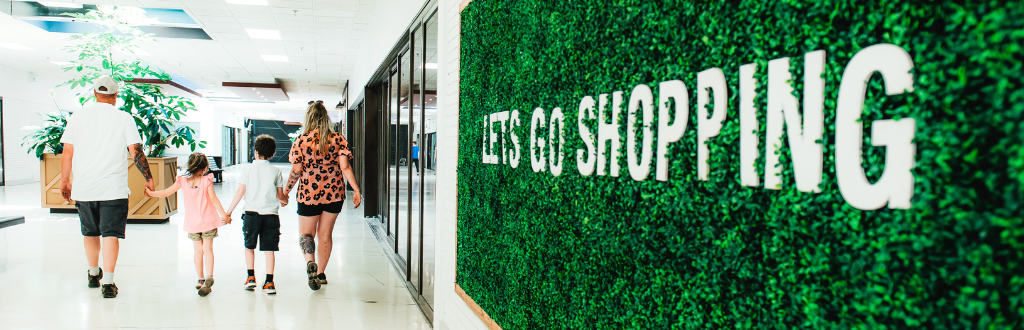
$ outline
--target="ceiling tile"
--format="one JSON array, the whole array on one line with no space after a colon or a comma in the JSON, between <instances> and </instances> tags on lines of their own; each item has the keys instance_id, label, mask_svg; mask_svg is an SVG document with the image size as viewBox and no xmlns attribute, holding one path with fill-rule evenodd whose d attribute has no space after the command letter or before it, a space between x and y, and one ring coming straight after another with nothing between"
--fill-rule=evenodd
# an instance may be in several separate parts
<instances>
[{"instance_id":1,"label":"ceiling tile","mask_svg":"<svg viewBox=\"0 0 1024 330\"><path fill-rule=\"evenodd\" d=\"M304 32L282 31L281 35L283 41L285 41L286 45L290 43L307 43L312 42L316 39L314 33Z\"/></svg>"},{"instance_id":2,"label":"ceiling tile","mask_svg":"<svg viewBox=\"0 0 1024 330\"><path fill-rule=\"evenodd\" d=\"M335 10L321 10L316 12L316 16L321 17L329 17L348 18L352 18L356 17L358 11L359 11L358 7L353 7L349 8Z\"/></svg>"},{"instance_id":3,"label":"ceiling tile","mask_svg":"<svg viewBox=\"0 0 1024 330\"><path fill-rule=\"evenodd\" d=\"M286 28L296 28L307 29L311 29L315 26L314 20L277 20L276 25L284 30Z\"/></svg>"},{"instance_id":4,"label":"ceiling tile","mask_svg":"<svg viewBox=\"0 0 1024 330\"><path fill-rule=\"evenodd\" d=\"M270 6L274 8L291 9L314 9L314 1L306 0L270 0L269 2Z\"/></svg>"},{"instance_id":5,"label":"ceiling tile","mask_svg":"<svg viewBox=\"0 0 1024 330\"><path fill-rule=\"evenodd\" d=\"M140 6L144 7L155 8L174 8L179 9L184 7L180 0L138 0ZM103 3L106 4L106 2Z\"/></svg>"},{"instance_id":6,"label":"ceiling tile","mask_svg":"<svg viewBox=\"0 0 1024 330\"><path fill-rule=\"evenodd\" d=\"M234 17L241 19L242 18L265 19L274 19L274 15L270 12L256 12L238 11L232 10Z\"/></svg>"},{"instance_id":7,"label":"ceiling tile","mask_svg":"<svg viewBox=\"0 0 1024 330\"><path fill-rule=\"evenodd\" d=\"M182 0L181 3L190 9L195 10L215 9L220 10L229 10L227 3L222 1L200 0Z\"/></svg>"},{"instance_id":8,"label":"ceiling tile","mask_svg":"<svg viewBox=\"0 0 1024 330\"><path fill-rule=\"evenodd\" d=\"M244 18L239 18L238 22L243 28L273 30L277 29L277 21L273 19L266 19Z\"/></svg>"}]
</instances>

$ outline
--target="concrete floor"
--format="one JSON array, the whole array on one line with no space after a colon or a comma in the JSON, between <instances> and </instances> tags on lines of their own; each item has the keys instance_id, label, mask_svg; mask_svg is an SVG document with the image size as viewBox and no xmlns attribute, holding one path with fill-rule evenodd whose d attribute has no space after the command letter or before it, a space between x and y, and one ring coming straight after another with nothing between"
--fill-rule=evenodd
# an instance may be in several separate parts
<instances>
[{"instance_id":1,"label":"concrete floor","mask_svg":"<svg viewBox=\"0 0 1024 330\"><path fill-rule=\"evenodd\" d=\"M112 299L103 299L98 289L87 288L86 264L77 214L53 214L39 207L39 188L37 184L0 187L0 216L21 215L26 217L26 224L0 229L0 307L0 329L165 329L426 329L430 327L397 272L391 265L363 218L361 209L353 210L349 199L335 227L333 255L326 271L330 283L314 293L306 284L303 261L298 245L297 219L294 201L282 211L282 236L275 274L277 296L243 290L246 275L239 208L234 215L235 223L222 227L215 243L216 266L214 274L217 281L209 297L199 297L194 287L196 276L193 261L193 247L182 228L183 214L173 216L169 223L157 225L128 225L126 239L122 241L115 282L119 289L119 297ZM225 172L225 183L217 185L218 196L226 205L237 188L234 169ZM263 284L264 257L258 251L256 261L257 280Z\"/></svg>"}]
</instances>

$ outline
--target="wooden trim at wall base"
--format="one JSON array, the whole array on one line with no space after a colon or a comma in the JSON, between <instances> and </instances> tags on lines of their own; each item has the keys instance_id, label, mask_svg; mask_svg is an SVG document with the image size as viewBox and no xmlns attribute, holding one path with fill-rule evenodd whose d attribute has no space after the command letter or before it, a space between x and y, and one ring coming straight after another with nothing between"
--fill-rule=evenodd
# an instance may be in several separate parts
<instances>
[{"instance_id":1,"label":"wooden trim at wall base","mask_svg":"<svg viewBox=\"0 0 1024 330\"><path fill-rule=\"evenodd\" d=\"M455 291L470 308L490 330L501 330L502 328L492 319L489 316L479 305L477 305L473 299L467 295L465 291L457 284L455 284Z\"/></svg>"},{"instance_id":2,"label":"wooden trim at wall base","mask_svg":"<svg viewBox=\"0 0 1024 330\"><path fill-rule=\"evenodd\" d=\"M472 0L462 0L460 4L460 13L467 7Z\"/></svg>"}]
</instances>

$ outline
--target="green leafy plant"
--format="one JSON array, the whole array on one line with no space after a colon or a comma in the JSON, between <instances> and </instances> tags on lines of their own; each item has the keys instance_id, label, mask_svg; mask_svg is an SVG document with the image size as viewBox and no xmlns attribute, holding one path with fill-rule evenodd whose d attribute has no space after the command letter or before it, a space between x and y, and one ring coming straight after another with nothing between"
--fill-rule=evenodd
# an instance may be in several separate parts
<instances>
[{"instance_id":1,"label":"green leafy plant","mask_svg":"<svg viewBox=\"0 0 1024 330\"><path fill-rule=\"evenodd\" d=\"M27 126L22 128L23 130L32 131L24 137L22 146L28 146L28 152L34 155L41 160L47 151L57 154L63 153L63 146L60 142L64 129L67 124L67 116L71 114L61 111L60 115L48 114L44 114L44 126Z\"/></svg>"},{"instance_id":2,"label":"green leafy plant","mask_svg":"<svg viewBox=\"0 0 1024 330\"><path fill-rule=\"evenodd\" d=\"M69 86L72 90L84 89L79 95L79 103L83 105L95 99L91 87L95 79L103 75L108 75L122 84L118 96L122 102L120 109L132 115L143 139L144 149L148 157L161 157L170 145L180 147L187 144L193 151L206 145L206 141L197 141L194 130L188 126L175 127L174 123L188 112L196 110L195 104L185 97L166 95L160 86L153 84L132 82L137 79L154 79L170 81L170 75L138 59L120 58L116 57L138 51L141 43L154 41L153 36L133 27L150 21L141 8L97 5L97 9L82 13L65 14L77 19L94 24L99 27L100 31L88 31L70 37L72 44L64 48L79 57L63 70L77 76L57 86ZM44 152L61 153L60 144L53 142L53 135L62 134L66 119L58 121L47 117L46 124L27 137L23 145L29 145L29 152L41 157Z\"/></svg>"},{"instance_id":3,"label":"green leafy plant","mask_svg":"<svg viewBox=\"0 0 1024 330\"><path fill-rule=\"evenodd\" d=\"M457 282L503 329L1019 329L1024 327L1024 77L1023 1L854 1L850 0L634 1L475 0L461 12L459 124ZM864 171L872 182L884 172L885 150L871 145L871 123L878 119L913 118L917 121L912 208L863 211L848 205L839 192L835 169L836 100L845 65L858 50L886 42L905 49L914 61L914 92L888 96L879 74L870 79L862 114ZM740 185L739 66L757 63L758 172L764 176L768 60L790 56L795 97L803 100L803 54L826 49L822 192L806 193L796 190L788 145L780 153L781 190ZM634 86L645 83L657 92L659 82L680 79L690 88L688 127L680 141L669 145L669 181L634 181L627 175L625 151L620 159L621 176L580 176L574 150L584 148L576 128L581 98L622 90L627 101ZM708 181L697 179L697 72L716 67L724 71L729 91L728 114L719 135L709 140ZM562 176L532 172L529 163L529 112L536 108L564 110L566 127L566 154ZM484 115L520 108L527 124L517 130L525 156L518 168L481 163ZM583 121L595 133L596 120Z\"/></svg>"}]
</instances>

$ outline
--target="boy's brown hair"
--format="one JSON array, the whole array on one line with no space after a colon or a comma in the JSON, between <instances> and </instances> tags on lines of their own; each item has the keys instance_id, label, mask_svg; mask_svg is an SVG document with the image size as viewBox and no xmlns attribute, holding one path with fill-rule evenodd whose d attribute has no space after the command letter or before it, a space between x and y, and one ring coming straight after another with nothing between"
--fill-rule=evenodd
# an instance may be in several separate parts
<instances>
[{"instance_id":1,"label":"boy's brown hair","mask_svg":"<svg viewBox=\"0 0 1024 330\"><path fill-rule=\"evenodd\" d=\"M276 152L277 147L275 139L269 135L263 134L257 137L254 144L255 150L258 154L259 157L263 157L265 159L269 159L273 157Z\"/></svg>"}]
</instances>

